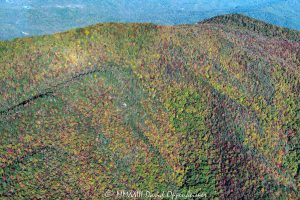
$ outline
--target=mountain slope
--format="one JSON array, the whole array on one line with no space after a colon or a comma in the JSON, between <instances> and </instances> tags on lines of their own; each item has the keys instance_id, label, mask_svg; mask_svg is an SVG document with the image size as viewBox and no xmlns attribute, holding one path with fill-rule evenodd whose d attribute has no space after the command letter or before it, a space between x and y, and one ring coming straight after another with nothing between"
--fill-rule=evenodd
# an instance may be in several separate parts
<instances>
[{"instance_id":1,"label":"mountain slope","mask_svg":"<svg viewBox=\"0 0 300 200\"><path fill-rule=\"evenodd\" d=\"M53 35L20 39L0 43L0 177L0 196L8 198L90 198L103 199L108 190L112 192L107 199L119 197L116 191L148 191L153 194L171 191L181 194L203 194L208 199L299 199L299 54L299 33L286 30L286 34L273 37L270 33L279 29L271 26L266 35L232 23L238 16L232 18L224 17L228 22L225 27L216 18L197 25L161 26L150 24L100 24ZM261 23L248 19L255 26L260 27Z\"/></svg>"},{"instance_id":2,"label":"mountain slope","mask_svg":"<svg viewBox=\"0 0 300 200\"><path fill-rule=\"evenodd\" d=\"M278 38L299 42L300 35L300 31L295 31L285 28L280 27L257 20L243 15L237 14L230 14L228 15L224 15L215 17L205 20L199 23L213 23L226 25L230 26L234 26L240 29L244 29L252 31L256 33L262 34L263 36L280 37Z\"/></svg>"}]
</instances>

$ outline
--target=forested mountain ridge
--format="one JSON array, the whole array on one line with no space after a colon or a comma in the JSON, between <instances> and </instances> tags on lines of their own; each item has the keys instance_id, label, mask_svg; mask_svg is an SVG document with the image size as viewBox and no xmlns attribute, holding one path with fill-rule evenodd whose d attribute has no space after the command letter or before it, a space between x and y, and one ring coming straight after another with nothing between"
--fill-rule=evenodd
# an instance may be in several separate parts
<instances>
[{"instance_id":1,"label":"forested mountain ridge","mask_svg":"<svg viewBox=\"0 0 300 200\"><path fill-rule=\"evenodd\" d=\"M240 29L245 29L261 34L265 36L278 37L289 40L299 42L300 34L300 32L295 30L291 30L287 28L280 27L258 20L239 14L227 14L229 15L224 15L211 18L199 22L199 24L208 23L223 24L221 25L227 26L225 25L232 27L232 26L236 27Z\"/></svg>"},{"instance_id":2,"label":"forested mountain ridge","mask_svg":"<svg viewBox=\"0 0 300 200\"><path fill-rule=\"evenodd\" d=\"M108 191L132 190L149 191L153 193L172 191L182 194L206 194L206 199L299 199L299 83L300 79L299 60L299 32L285 30L282 35L276 35L279 28L273 27L265 34L260 34L261 28L253 30L247 26L239 26L235 21L238 16L234 14L233 18L222 17L194 25L164 26L149 24L106 23L46 36L33 37L0 42L0 197L24 199L33 198L105 198L104 194ZM258 21L256 27L262 27ZM270 34L275 29L275 36Z\"/></svg>"}]
</instances>

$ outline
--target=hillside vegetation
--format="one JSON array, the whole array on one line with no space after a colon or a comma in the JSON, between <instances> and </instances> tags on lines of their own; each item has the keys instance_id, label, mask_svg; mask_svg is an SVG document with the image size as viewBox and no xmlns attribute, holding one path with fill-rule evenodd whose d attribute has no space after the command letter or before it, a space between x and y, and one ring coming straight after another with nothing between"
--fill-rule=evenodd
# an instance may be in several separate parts
<instances>
[{"instance_id":1,"label":"hillside vegetation","mask_svg":"<svg viewBox=\"0 0 300 200\"><path fill-rule=\"evenodd\" d=\"M293 41L300 42L300 32L295 30L291 30L287 28L280 27L270 24L245 16L238 14L227 14L229 15L218 16L211 18L210 18L199 23L200 24L207 23L211 23L222 24L228 26L233 26L238 28L243 29L249 30L262 35L264 36L279 37L279 38Z\"/></svg>"},{"instance_id":2,"label":"hillside vegetation","mask_svg":"<svg viewBox=\"0 0 300 200\"><path fill-rule=\"evenodd\" d=\"M0 42L0 197L6 199L59 199L103 199L106 191L134 190L149 191L153 193L172 191L179 193L206 194L206 199L299 199L299 109L300 53L299 32L267 26L253 20L242 27L235 22L239 15L219 17L196 25L162 26L151 24L128 24L106 23L47 36L18 39L8 42ZM265 34L259 34L265 28Z\"/></svg>"}]
</instances>

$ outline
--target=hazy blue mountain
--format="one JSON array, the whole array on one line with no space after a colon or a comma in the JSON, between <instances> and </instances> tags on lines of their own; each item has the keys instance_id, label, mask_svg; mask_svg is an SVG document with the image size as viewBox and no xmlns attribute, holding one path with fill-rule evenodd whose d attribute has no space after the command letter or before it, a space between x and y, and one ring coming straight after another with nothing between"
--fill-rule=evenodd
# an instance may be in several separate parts
<instances>
[{"instance_id":1,"label":"hazy blue mountain","mask_svg":"<svg viewBox=\"0 0 300 200\"><path fill-rule=\"evenodd\" d=\"M76 27L80 27L100 22L151 22L161 24L178 24L195 23L206 18L228 13L240 13L278 25L294 29L300 30L300 0L234 0L230 1L224 0L151 0L149 1L139 0L45 0L0 0L0 39L9 39L22 36L46 34L62 31Z\"/></svg>"}]
</instances>

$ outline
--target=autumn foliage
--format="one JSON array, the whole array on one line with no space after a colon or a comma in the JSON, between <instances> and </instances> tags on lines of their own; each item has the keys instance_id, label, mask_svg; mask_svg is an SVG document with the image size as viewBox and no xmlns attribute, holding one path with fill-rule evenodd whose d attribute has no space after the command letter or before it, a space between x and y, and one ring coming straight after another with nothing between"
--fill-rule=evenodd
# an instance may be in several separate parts
<instances>
[{"instance_id":1,"label":"autumn foliage","mask_svg":"<svg viewBox=\"0 0 300 200\"><path fill-rule=\"evenodd\" d=\"M0 197L11 199L60 199L102 199L106 190L146 190L154 192L173 190L184 193L206 193L208 199L299 199L299 122L300 40L298 32L278 31L272 36L269 29L262 35L262 25L255 29L255 22L251 21L252 30L247 26L237 26L235 17L225 26L220 18L196 25L162 26L151 24L100 24L53 35L20 39L0 43Z\"/></svg>"}]
</instances>

